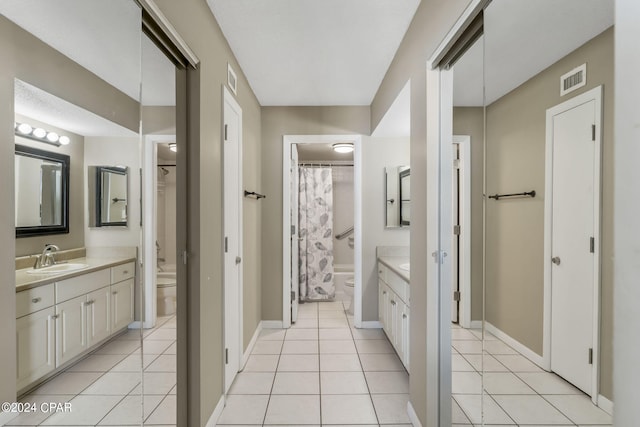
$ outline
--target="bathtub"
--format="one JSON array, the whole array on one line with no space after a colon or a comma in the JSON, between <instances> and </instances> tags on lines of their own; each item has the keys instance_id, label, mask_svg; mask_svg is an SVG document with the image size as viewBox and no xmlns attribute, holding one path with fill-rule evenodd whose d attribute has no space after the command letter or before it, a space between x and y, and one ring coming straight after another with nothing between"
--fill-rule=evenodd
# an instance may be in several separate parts
<instances>
[{"instance_id":1,"label":"bathtub","mask_svg":"<svg viewBox=\"0 0 640 427\"><path fill-rule=\"evenodd\" d=\"M335 301L347 301L351 298L346 295L344 291L345 281L350 278L354 276L354 264L334 264L334 282L336 290Z\"/></svg>"}]
</instances>

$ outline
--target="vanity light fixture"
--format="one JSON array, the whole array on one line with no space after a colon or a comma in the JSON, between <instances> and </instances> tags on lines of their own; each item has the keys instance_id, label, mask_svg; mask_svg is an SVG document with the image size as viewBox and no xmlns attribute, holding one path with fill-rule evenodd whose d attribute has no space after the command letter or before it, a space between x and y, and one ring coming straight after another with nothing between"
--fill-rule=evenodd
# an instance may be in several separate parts
<instances>
[{"instance_id":1,"label":"vanity light fixture","mask_svg":"<svg viewBox=\"0 0 640 427\"><path fill-rule=\"evenodd\" d=\"M177 152L177 144L175 143L169 143L168 145L170 150L173 152Z\"/></svg>"},{"instance_id":2,"label":"vanity light fixture","mask_svg":"<svg viewBox=\"0 0 640 427\"><path fill-rule=\"evenodd\" d=\"M340 143L336 143L332 145L332 148L335 152L340 153L350 153L354 151L354 144L349 142L344 142Z\"/></svg>"},{"instance_id":3,"label":"vanity light fixture","mask_svg":"<svg viewBox=\"0 0 640 427\"><path fill-rule=\"evenodd\" d=\"M26 123L20 123L14 122L14 131L19 136L27 138L59 147L61 145L68 145L71 141L69 137L64 135L60 136L55 132L46 130L42 128L35 128Z\"/></svg>"}]
</instances>

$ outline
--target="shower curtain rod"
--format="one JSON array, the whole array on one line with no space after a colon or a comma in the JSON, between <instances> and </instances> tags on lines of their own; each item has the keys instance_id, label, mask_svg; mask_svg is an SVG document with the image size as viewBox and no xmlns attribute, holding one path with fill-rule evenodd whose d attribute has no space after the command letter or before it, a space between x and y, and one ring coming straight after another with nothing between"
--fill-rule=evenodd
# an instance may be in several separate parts
<instances>
[{"instance_id":1,"label":"shower curtain rod","mask_svg":"<svg viewBox=\"0 0 640 427\"><path fill-rule=\"evenodd\" d=\"M172 164L159 164L156 166L161 167L175 167L178 165Z\"/></svg>"}]
</instances>

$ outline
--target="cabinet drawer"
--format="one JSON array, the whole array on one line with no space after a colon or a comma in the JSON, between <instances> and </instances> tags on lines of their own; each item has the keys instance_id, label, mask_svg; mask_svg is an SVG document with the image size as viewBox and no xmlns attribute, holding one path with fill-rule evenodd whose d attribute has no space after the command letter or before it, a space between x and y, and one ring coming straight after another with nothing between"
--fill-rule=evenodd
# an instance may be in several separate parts
<instances>
[{"instance_id":1,"label":"cabinet drawer","mask_svg":"<svg viewBox=\"0 0 640 427\"><path fill-rule=\"evenodd\" d=\"M68 279L55 283L56 299L55 297L56 303L66 301L75 297L89 293L93 291L109 285L110 283L110 272L108 268L91 273Z\"/></svg>"},{"instance_id":2,"label":"cabinet drawer","mask_svg":"<svg viewBox=\"0 0 640 427\"><path fill-rule=\"evenodd\" d=\"M409 287L408 283L399 276L393 272L389 272L387 276L387 283L389 286L398 296L403 302L408 303L409 299Z\"/></svg>"},{"instance_id":3,"label":"cabinet drawer","mask_svg":"<svg viewBox=\"0 0 640 427\"><path fill-rule=\"evenodd\" d=\"M54 305L55 301L54 294L54 283L47 285L19 292L16 295L16 318L24 316Z\"/></svg>"},{"instance_id":4,"label":"cabinet drawer","mask_svg":"<svg viewBox=\"0 0 640 427\"><path fill-rule=\"evenodd\" d=\"M135 265L134 261L129 263L111 267L111 284L113 284L129 279L133 278L135 275Z\"/></svg>"},{"instance_id":5,"label":"cabinet drawer","mask_svg":"<svg viewBox=\"0 0 640 427\"><path fill-rule=\"evenodd\" d=\"M377 263L378 275L379 279L380 279L386 282L387 280L388 270L386 266L379 262Z\"/></svg>"}]
</instances>

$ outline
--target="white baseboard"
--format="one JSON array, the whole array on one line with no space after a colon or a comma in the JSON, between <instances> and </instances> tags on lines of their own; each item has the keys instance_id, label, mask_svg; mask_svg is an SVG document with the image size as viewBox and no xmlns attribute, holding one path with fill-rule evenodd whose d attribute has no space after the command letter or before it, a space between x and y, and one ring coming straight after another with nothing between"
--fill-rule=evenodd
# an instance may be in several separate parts
<instances>
[{"instance_id":1,"label":"white baseboard","mask_svg":"<svg viewBox=\"0 0 640 427\"><path fill-rule=\"evenodd\" d=\"M282 329L283 327L283 321L273 320L266 321L268 320L262 320L261 323L263 329Z\"/></svg>"},{"instance_id":2,"label":"white baseboard","mask_svg":"<svg viewBox=\"0 0 640 427\"><path fill-rule=\"evenodd\" d=\"M383 326L381 322L379 321L362 321L361 324L360 328L365 329L381 329Z\"/></svg>"},{"instance_id":3,"label":"white baseboard","mask_svg":"<svg viewBox=\"0 0 640 427\"><path fill-rule=\"evenodd\" d=\"M482 327L482 321L480 320L473 320L472 319L470 328L473 329L481 329Z\"/></svg>"},{"instance_id":4,"label":"white baseboard","mask_svg":"<svg viewBox=\"0 0 640 427\"><path fill-rule=\"evenodd\" d=\"M407 404L407 412L410 420L413 427L422 427L422 425L410 401Z\"/></svg>"},{"instance_id":5,"label":"white baseboard","mask_svg":"<svg viewBox=\"0 0 640 427\"><path fill-rule=\"evenodd\" d=\"M240 371L242 371L247 362L249 357L251 354L257 340L263 328L263 321L260 321L248 345L246 350L244 351L240 367Z\"/></svg>"},{"instance_id":6,"label":"white baseboard","mask_svg":"<svg viewBox=\"0 0 640 427\"><path fill-rule=\"evenodd\" d=\"M517 351L532 362L543 369L545 369L545 365L543 357L539 355L524 345L507 334L490 323L485 321L485 327L487 332L489 332Z\"/></svg>"},{"instance_id":7,"label":"white baseboard","mask_svg":"<svg viewBox=\"0 0 640 427\"><path fill-rule=\"evenodd\" d=\"M601 395L598 395L597 403L599 407L610 415L613 415L614 403L605 397Z\"/></svg>"},{"instance_id":8,"label":"white baseboard","mask_svg":"<svg viewBox=\"0 0 640 427\"><path fill-rule=\"evenodd\" d=\"M223 411L225 406L225 397L226 396L222 395L219 400L211 416L207 422L205 427L215 427L217 424L217 422Z\"/></svg>"}]
</instances>

